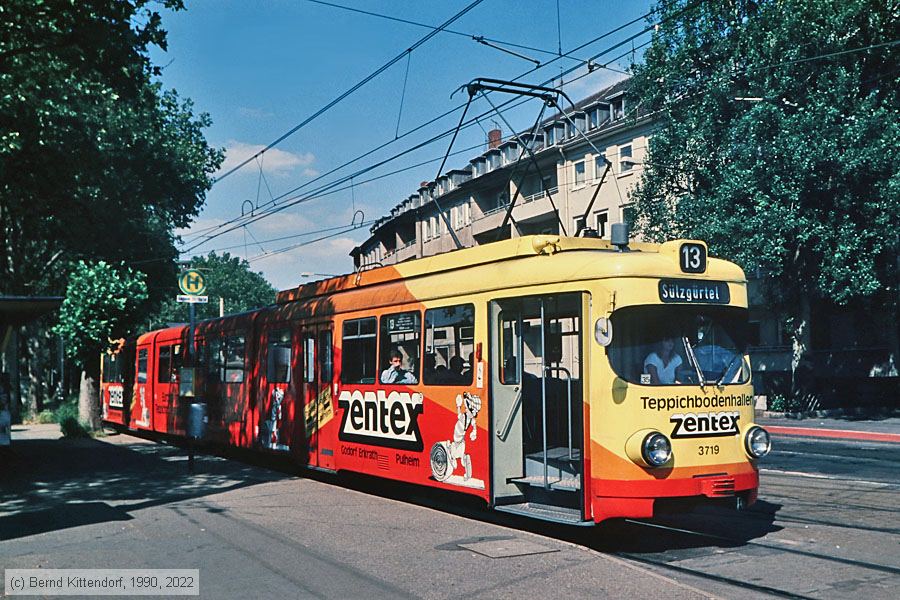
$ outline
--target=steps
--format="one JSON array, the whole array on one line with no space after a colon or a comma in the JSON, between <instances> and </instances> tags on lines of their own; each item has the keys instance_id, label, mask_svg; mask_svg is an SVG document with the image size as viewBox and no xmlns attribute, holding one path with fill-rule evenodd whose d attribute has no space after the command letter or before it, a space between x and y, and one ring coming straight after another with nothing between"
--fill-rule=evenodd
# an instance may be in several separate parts
<instances>
[{"instance_id":1,"label":"steps","mask_svg":"<svg viewBox=\"0 0 900 600\"><path fill-rule=\"evenodd\" d=\"M495 506L495 510L542 520L571 525L584 526L592 526L594 522L583 520L579 509L563 507L535 502L524 502L524 503Z\"/></svg>"}]
</instances>

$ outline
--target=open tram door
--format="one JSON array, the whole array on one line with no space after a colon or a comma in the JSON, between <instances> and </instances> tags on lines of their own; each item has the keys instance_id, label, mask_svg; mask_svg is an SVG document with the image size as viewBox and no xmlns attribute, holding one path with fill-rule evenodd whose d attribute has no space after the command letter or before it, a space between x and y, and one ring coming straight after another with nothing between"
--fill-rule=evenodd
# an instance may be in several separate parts
<instances>
[{"instance_id":1,"label":"open tram door","mask_svg":"<svg viewBox=\"0 0 900 600\"><path fill-rule=\"evenodd\" d=\"M584 376L582 366L587 363L583 315L589 314L589 296L581 292L498 300L491 302L491 377L492 499L496 509L541 519L574 524L584 523L587 519L583 498L583 402Z\"/></svg>"},{"instance_id":2,"label":"open tram door","mask_svg":"<svg viewBox=\"0 0 900 600\"><path fill-rule=\"evenodd\" d=\"M303 409L301 416L303 424L302 428L307 454L306 459L308 467L330 470L335 468L333 446L320 433L321 429L331 421L334 415L333 394L333 347L332 343L333 331L331 322L305 326L301 329L302 371L301 383L302 387Z\"/></svg>"}]
</instances>

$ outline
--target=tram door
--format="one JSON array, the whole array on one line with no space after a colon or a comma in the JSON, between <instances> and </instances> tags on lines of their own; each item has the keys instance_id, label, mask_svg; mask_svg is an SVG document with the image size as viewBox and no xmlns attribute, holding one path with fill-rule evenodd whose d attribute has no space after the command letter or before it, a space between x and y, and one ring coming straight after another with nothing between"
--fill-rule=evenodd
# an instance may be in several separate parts
<instances>
[{"instance_id":1,"label":"tram door","mask_svg":"<svg viewBox=\"0 0 900 600\"><path fill-rule=\"evenodd\" d=\"M334 468L333 448L320 434L320 430L334 417L334 410L332 395L333 367L332 324L326 323L304 327L301 331L302 351L302 396L304 400L303 415L303 427L308 455L307 462L309 466L330 469Z\"/></svg>"},{"instance_id":2,"label":"tram door","mask_svg":"<svg viewBox=\"0 0 900 600\"><path fill-rule=\"evenodd\" d=\"M586 296L580 292L498 300L491 303L491 349L493 484L495 505L526 512L536 506L561 507L563 521L581 518L582 436L582 356L584 349L582 318Z\"/></svg>"},{"instance_id":3,"label":"tram door","mask_svg":"<svg viewBox=\"0 0 900 600\"><path fill-rule=\"evenodd\" d=\"M265 354L266 366L265 377L260 379L262 383L258 398L258 416L259 422L257 442L260 447L272 450L287 451L298 446L294 423L297 423L296 415L298 408L296 388L292 380L291 364L292 356L291 329L284 327L267 332Z\"/></svg>"}]
</instances>

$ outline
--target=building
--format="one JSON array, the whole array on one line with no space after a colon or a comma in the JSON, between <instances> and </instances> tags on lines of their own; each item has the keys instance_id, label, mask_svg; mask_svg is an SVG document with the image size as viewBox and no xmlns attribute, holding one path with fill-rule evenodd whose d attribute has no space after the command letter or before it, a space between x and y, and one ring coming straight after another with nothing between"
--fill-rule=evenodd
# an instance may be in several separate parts
<instances>
[{"instance_id":1,"label":"building","mask_svg":"<svg viewBox=\"0 0 900 600\"><path fill-rule=\"evenodd\" d=\"M546 119L536 133L524 132L503 137L499 130L491 130L485 152L471 158L468 165L448 171L432 182L426 182L371 227L371 237L351 252L356 268L379 264L386 265L454 250L456 245L438 208L443 209L455 234L464 248L510 237L539 233L575 235L576 231L588 227L601 237L608 237L610 224L629 220L628 192L641 175L642 161L653 124L649 116L636 115L629 105L624 81L607 88L577 103L573 111ZM512 198L516 202L508 220L507 214ZM592 205L591 201L602 179L602 184Z\"/></svg>"}]
</instances>

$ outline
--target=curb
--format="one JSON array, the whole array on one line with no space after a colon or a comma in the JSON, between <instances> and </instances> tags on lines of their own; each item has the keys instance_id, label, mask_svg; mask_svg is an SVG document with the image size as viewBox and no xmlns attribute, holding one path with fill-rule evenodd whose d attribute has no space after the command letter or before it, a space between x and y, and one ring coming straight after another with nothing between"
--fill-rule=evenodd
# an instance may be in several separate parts
<instances>
[{"instance_id":1,"label":"curb","mask_svg":"<svg viewBox=\"0 0 900 600\"><path fill-rule=\"evenodd\" d=\"M883 442L894 443L900 443L900 434L870 432L862 431L829 429L766 425L765 429L771 433L792 436L812 437Z\"/></svg>"}]
</instances>

